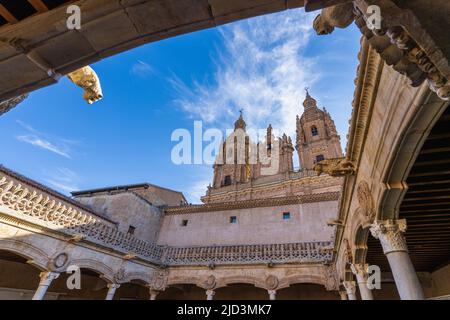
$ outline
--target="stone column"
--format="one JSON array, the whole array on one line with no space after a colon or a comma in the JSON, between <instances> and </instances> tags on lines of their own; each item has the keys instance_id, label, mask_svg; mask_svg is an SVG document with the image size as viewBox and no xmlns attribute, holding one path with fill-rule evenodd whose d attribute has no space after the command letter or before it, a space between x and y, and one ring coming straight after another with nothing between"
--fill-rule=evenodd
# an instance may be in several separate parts
<instances>
[{"instance_id":1,"label":"stone column","mask_svg":"<svg viewBox=\"0 0 450 320\"><path fill-rule=\"evenodd\" d=\"M59 273L53 272L41 272L40 275L40 279L41 279L38 287L32 299L33 300L43 300L48 288L51 284L53 280L57 279L59 277Z\"/></svg>"},{"instance_id":2,"label":"stone column","mask_svg":"<svg viewBox=\"0 0 450 320\"><path fill-rule=\"evenodd\" d=\"M208 290L206 291L207 299L208 300L213 300L213 296L215 295L215 291L213 290Z\"/></svg>"},{"instance_id":3,"label":"stone column","mask_svg":"<svg viewBox=\"0 0 450 320\"><path fill-rule=\"evenodd\" d=\"M105 300L113 300L116 291L120 286L120 284L110 283L107 284L108 290Z\"/></svg>"},{"instance_id":4,"label":"stone column","mask_svg":"<svg viewBox=\"0 0 450 320\"><path fill-rule=\"evenodd\" d=\"M347 297L347 295L345 291L339 291L339 293L341 300L348 300Z\"/></svg>"},{"instance_id":5,"label":"stone column","mask_svg":"<svg viewBox=\"0 0 450 320\"><path fill-rule=\"evenodd\" d=\"M269 298L271 300L276 300L276 290L268 290Z\"/></svg>"},{"instance_id":6,"label":"stone column","mask_svg":"<svg viewBox=\"0 0 450 320\"><path fill-rule=\"evenodd\" d=\"M373 300L373 295L367 284L368 280L368 271L369 265L367 264L351 264L351 269L353 273L356 277L362 301L363 300Z\"/></svg>"},{"instance_id":7,"label":"stone column","mask_svg":"<svg viewBox=\"0 0 450 320\"><path fill-rule=\"evenodd\" d=\"M424 300L424 293L408 253L406 241L403 235L406 229L406 220L402 219L394 221L394 220L377 221L371 226L370 230L372 235L376 238L380 240L384 253L388 260L396 285L397 289L402 300Z\"/></svg>"},{"instance_id":8,"label":"stone column","mask_svg":"<svg viewBox=\"0 0 450 320\"><path fill-rule=\"evenodd\" d=\"M150 300L156 300L157 295L161 292L153 289L151 289L149 290L150 294Z\"/></svg>"},{"instance_id":9,"label":"stone column","mask_svg":"<svg viewBox=\"0 0 450 320\"><path fill-rule=\"evenodd\" d=\"M354 281L345 281L344 280L343 285L346 291L348 298L348 300L357 300L356 297L356 286Z\"/></svg>"}]
</instances>

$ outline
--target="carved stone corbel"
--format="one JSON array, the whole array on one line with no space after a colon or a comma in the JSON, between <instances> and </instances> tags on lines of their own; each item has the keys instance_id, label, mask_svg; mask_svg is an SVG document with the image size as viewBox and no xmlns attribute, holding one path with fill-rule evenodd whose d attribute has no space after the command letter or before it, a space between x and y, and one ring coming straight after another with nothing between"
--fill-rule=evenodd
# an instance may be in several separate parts
<instances>
[{"instance_id":1,"label":"carved stone corbel","mask_svg":"<svg viewBox=\"0 0 450 320\"><path fill-rule=\"evenodd\" d=\"M84 93L83 98L90 104L91 104L103 98L103 95L101 86L100 81L97 75L93 69L89 65L79 69L68 74L67 73L67 77L74 83L78 86L84 89Z\"/></svg>"}]
</instances>

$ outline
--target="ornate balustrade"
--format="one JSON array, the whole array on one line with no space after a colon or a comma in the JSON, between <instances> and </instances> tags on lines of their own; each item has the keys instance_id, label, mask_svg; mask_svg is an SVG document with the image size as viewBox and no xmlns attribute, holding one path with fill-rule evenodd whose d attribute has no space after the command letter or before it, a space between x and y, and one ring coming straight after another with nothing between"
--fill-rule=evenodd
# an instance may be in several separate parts
<instances>
[{"instance_id":1,"label":"ornate balustrade","mask_svg":"<svg viewBox=\"0 0 450 320\"><path fill-rule=\"evenodd\" d=\"M169 265L197 265L220 264L241 264L264 263L323 263L331 261L333 256L332 247L334 243L330 242L314 242L294 243L280 244L246 245L213 246L197 247L167 247L164 251L162 258L163 263Z\"/></svg>"},{"instance_id":2,"label":"ornate balustrade","mask_svg":"<svg viewBox=\"0 0 450 320\"><path fill-rule=\"evenodd\" d=\"M119 231L115 225L101 218L73 206L68 203L64 203L54 198L24 187L15 181L2 176L0 179L0 205L10 209L14 212L19 214L21 219L70 236L77 241L84 240L92 242L127 254L131 253L150 262L159 263L163 252L163 247L148 243L133 236L133 235Z\"/></svg>"},{"instance_id":3,"label":"ornate balustrade","mask_svg":"<svg viewBox=\"0 0 450 320\"><path fill-rule=\"evenodd\" d=\"M159 246L139 239L130 234L119 231L115 225L99 217L84 211L69 203L62 202L57 199L28 188L23 187L20 183L0 176L0 207L4 208L0 213L0 217L7 216L7 221L24 221L50 230L68 235L74 241L85 241L109 248L127 255L135 256L151 263L169 265L241 264L262 263L294 263L327 262L332 260L332 242L317 242L278 244L219 246L193 247L175 247Z\"/></svg>"}]
</instances>

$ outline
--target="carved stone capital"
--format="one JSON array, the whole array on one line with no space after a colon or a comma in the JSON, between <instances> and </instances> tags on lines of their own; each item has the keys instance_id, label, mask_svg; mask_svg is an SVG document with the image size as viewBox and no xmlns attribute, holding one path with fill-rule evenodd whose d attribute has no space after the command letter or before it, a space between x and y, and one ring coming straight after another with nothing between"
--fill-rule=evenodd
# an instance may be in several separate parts
<instances>
[{"instance_id":1,"label":"carved stone capital","mask_svg":"<svg viewBox=\"0 0 450 320\"><path fill-rule=\"evenodd\" d=\"M54 280L58 278L60 274L61 273L54 272L50 272L46 271L48 272L41 272L39 276L40 276L40 281L39 285L42 286L49 286L52 282Z\"/></svg>"},{"instance_id":2,"label":"carved stone capital","mask_svg":"<svg viewBox=\"0 0 450 320\"><path fill-rule=\"evenodd\" d=\"M360 282L367 282L369 273L369 265L367 264L357 263L359 264L351 264L350 267L353 273L356 277L359 283Z\"/></svg>"},{"instance_id":3,"label":"carved stone capital","mask_svg":"<svg viewBox=\"0 0 450 320\"><path fill-rule=\"evenodd\" d=\"M116 283L108 283L107 285L108 289L116 290L117 289L120 287L120 284Z\"/></svg>"},{"instance_id":4,"label":"carved stone capital","mask_svg":"<svg viewBox=\"0 0 450 320\"><path fill-rule=\"evenodd\" d=\"M403 234L406 230L406 222L405 218L400 220L393 220L377 221L371 226L370 231L373 236L377 239L379 239L383 248L383 253L387 254L391 252L402 251L408 251L406 242Z\"/></svg>"}]
</instances>

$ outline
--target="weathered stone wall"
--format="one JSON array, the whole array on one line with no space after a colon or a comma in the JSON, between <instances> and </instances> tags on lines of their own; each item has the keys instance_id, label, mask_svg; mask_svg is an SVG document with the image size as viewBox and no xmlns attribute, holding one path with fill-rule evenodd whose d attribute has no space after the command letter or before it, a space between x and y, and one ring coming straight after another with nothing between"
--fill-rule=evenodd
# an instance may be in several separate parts
<instances>
[{"instance_id":1,"label":"weathered stone wall","mask_svg":"<svg viewBox=\"0 0 450 320\"><path fill-rule=\"evenodd\" d=\"M163 219L161 230L158 239L158 244L174 246L217 245L256 244L288 243L310 241L330 241L334 234L334 228L327 226L327 221L337 218L338 201L326 201L324 202L310 203L272 207L255 208L170 215L166 215ZM283 220L283 212L290 212L290 220ZM230 216L234 216L238 219L236 224L230 223ZM187 226L182 226L183 220L188 220Z\"/></svg>"},{"instance_id":2,"label":"weathered stone wall","mask_svg":"<svg viewBox=\"0 0 450 320\"><path fill-rule=\"evenodd\" d=\"M162 213L158 208L150 204L133 193L124 192L110 195L94 195L90 197L76 197L78 201L92 208L97 211L101 212L112 220L118 223L118 230L127 233L130 226L135 227L134 235L138 238L146 241L152 243L156 242L161 222Z\"/></svg>"}]
</instances>

